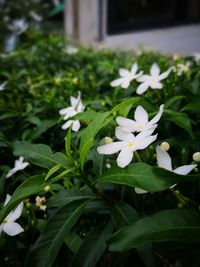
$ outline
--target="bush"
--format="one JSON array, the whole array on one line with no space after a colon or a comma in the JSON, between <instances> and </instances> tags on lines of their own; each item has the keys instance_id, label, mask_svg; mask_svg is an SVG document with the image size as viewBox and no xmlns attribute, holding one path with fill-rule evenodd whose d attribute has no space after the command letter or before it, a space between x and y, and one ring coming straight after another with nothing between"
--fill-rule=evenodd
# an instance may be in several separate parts
<instances>
[{"instance_id":1,"label":"bush","mask_svg":"<svg viewBox=\"0 0 200 267\"><path fill-rule=\"evenodd\" d=\"M198 256L200 251L199 176L198 168L200 145L199 137L200 133L199 99L200 93L200 64L192 57L164 56L150 52L144 52L139 55L133 53L103 50L95 51L90 49L66 47L62 38L53 36L43 37L32 34L23 46L9 54L1 54L1 63L0 82L2 86L0 102L1 119L0 144L1 166L0 195L2 202L0 216L2 233L0 237L1 257L1 266L8 266L131 266L134 259L134 266L198 266L200 262ZM6 226L13 228L13 224L17 218L24 231L18 229L20 234L12 236ZM127 72L136 61L138 65L139 71L144 71L135 79ZM138 94L138 86L142 84L142 80L152 87L164 87L154 90L150 88L142 94ZM158 65L166 77L158 82L155 74L158 70L154 62ZM128 69L120 71L126 84L119 81L111 82L119 77L118 68ZM60 129L65 121L72 125L66 130ZM153 67L153 75L150 79L145 76ZM13 195L4 207L6 194ZM16 164L13 171L14 162L18 157L22 157ZM117 157L114 152L122 151ZM62 109L71 106L70 110Z\"/></svg>"}]
</instances>

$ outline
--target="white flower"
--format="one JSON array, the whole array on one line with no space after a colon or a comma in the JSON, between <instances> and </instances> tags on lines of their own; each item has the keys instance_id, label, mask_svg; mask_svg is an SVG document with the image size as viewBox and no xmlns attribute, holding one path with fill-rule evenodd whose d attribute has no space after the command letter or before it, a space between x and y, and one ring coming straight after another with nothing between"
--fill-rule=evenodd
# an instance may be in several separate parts
<instances>
[{"instance_id":1,"label":"white flower","mask_svg":"<svg viewBox=\"0 0 200 267\"><path fill-rule=\"evenodd\" d=\"M141 76L137 78L137 81L141 83L138 87L136 91L137 94L143 94L149 87L152 89L162 89L163 85L161 82L163 80L167 78L170 73L172 69L173 68L170 68L165 72L161 74L160 75L160 70L159 66L155 63L151 66L150 73L150 75L141 75Z\"/></svg>"},{"instance_id":2,"label":"white flower","mask_svg":"<svg viewBox=\"0 0 200 267\"><path fill-rule=\"evenodd\" d=\"M81 94L82 93L78 92L78 97L76 98L72 96L71 95L70 100L71 105L70 107L64 108L60 110L59 109L59 114L62 115L64 115L63 120L68 120L64 125L63 123L62 128L64 130L68 128L72 125L72 130L76 132L80 129L81 126L79 120L69 120L68 119L74 116L79 113L84 111L85 107L82 103L81 98Z\"/></svg>"},{"instance_id":3,"label":"white flower","mask_svg":"<svg viewBox=\"0 0 200 267\"><path fill-rule=\"evenodd\" d=\"M190 172L197 166L196 164L188 165L184 165L174 169L173 171L172 167L172 163L170 155L164 150L157 146L156 149L157 156L157 160L158 166L165 169L181 175L186 175ZM135 187L135 192L139 194L148 193L148 191L142 189L136 188ZM172 188L177 185L175 184L170 187L171 188Z\"/></svg>"},{"instance_id":4,"label":"white flower","mask_svg":"<svg viewBox=\"0 0 200 267\"><path fill-rule=\"evenodd\" d=\"M10 177L15 173L20 170L22 170L26 168L29 164L28 162L24 162L23 163L24 159L23 157L19 157L18 161L17 159L16 161L15 159L14 168L10 170L9 171L6 176L6 178L9 178Z\"/></svg>"},{"instance_id":5,"label":"white flower","mask_svg":"<svg viewBox=\"0 0 200 267\"><path fill-rule=\"evenodd\" d=\"M26 22L24 18L22 19L15 19L8 27L9 29L15 33L20 35L22 33L26 31L28 27L28 23Z\"/></svg>"},{"instance_id":6,"label":"white flower","mask_svg":"<svg viewBox=\"0 0 200 267\"><path fill-rule=\"evenodd\" d=\"M0 226L0 233L1 235L2 231L11 236L14 236L19 234L25 230L17 223L15 221L20 217L23 210L23 202L21 202L17 207L15 210L11 211ZM6 200L5 201L4 206L8 203L11 197L11 196L7 194L6 196Z\"/></svg>"},{"instance_id":7,"label":"white flower","mask_svg":"<svg viewBox=\"0 0 200 267\"><path fill-rule=\"evenodd\" d=\"M148 118L148 114L145 109L141 106L138 106L135 111L134 118L135 120L128 119L123 117L117 117L116 120L119 125L119 126L123 127L124 130L130 132L140 132L149 130L157 127L157 124L156 124L160 119L162 115L164 107L163 103L160 107L159 111L155 117L149 121Z\"/></svg>"},{"instance_id":8,"label":"white flower","mask_svg":"<svg viewBox=\"0 0 200 267\"><path fill-rule=\"evenodd\" d=\"M78 53L79 49L77 47L73 46L68 46L65 48L65 52L69 54L69 55L73 55L77 53Z\"/></svg>"},{"instance_id":9,"label":"white flower","mask_svg":"<svg viewBox=\"0 0 200 267\"><path fill-rule=\"evenodd\" d=\"M0 91L1 91L5 90L6 84L7 86L7 81L6 81L1 84L0 85Z\"/></svg>"},{"instance_id":10,"label":"white flower","mask_svg":"<svg viewBox=\"0 0 200 267\"><path fill-rule=\"evenodd\" d=\"M120 86L125 89L127 89L129 86L132 80L136 79L137 78L142 75L142 72L137 73L138 68L138 64L136 63L135 62L132 66L130 71L126 69L122 68L119 69L119 74L121 77L117 79L112 81L111 84L112 87Z\"/></svg>"},{"instance_id":11,"label":"white flower","mask_svg":"<svg viewBox=\"0 0 200 267\"><path fill-rule=\"evenodd\" d=\"M182 63L177 64L176 71L178 76L182 76L181 75L188 72L190 68L191 64L191 62L187 62L184 64L180 64Z\"/></svg>"},{"instance_id":12,"label":"white flower","mask_svg":"<svg viewBox=\"0 0 200 267\"><path fill-rule=\"evenodd\" d=\"M124 131L122 127L116 127L115 134L115 135L120 141L115 142L108 144L103 145L98 147L97 149L98 153L103 154L110 155L116 153L120 151L120 152L117 158L117 165L122 168L126 167L132 160L134 152L135 151L144 149L157 139L157 135L155 135L151 136L152 133L154 129L139 133L136 137L131 133Z\"/></svg>"},{"instance_id":13,"label":"white flower","mask_svg":"<svg viewBox=\"0 0 200 267\"><path fill-rule=\"evenodd\" d=\"M172 163L170 155L165 151L160 148L158 145L156 148L157 158L157 160L158 166L165 169L173 172L177 174L184 175L186 175L194 169L197 165L195 164L188 165L184 165L174 169L172 169Z\"/></svg>"},{"instance_id":14,"label":"white flower","mask_svg":"<svg viewBox=\"0 0 200 267\"><path fill-rule=\"evenodd\" d=\"M45 211L47 207L47 206L43 204L46 202L46 199L47 198L38 196L35 198L36 204L34 204L42 210Z\"/></svg>"}]
</instances>

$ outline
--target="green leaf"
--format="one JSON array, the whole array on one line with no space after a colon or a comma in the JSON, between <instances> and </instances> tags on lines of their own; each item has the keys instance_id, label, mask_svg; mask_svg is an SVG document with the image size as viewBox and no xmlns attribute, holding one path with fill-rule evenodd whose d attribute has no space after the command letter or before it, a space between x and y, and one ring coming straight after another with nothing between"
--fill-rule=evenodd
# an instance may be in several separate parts
<instances>
[{"instance_id":1,"label":"green leaf","mask_svg":"<svg viewBox=\"0 0 200 267\"><path fill-rule=\"evenodd\" d=\"M98 113L95 111L91 109L88 110L80 113L79 113L73 117L75 118L73 119L88 121L88 120L92 120L96 117Z\"/></svg>"},{"instance_id":2,"label":"green leaf","mask_svg":"<svg viewBox=\"0 0 200 267\"><path fill-rule=\"evenodd\" d=\"M65 243L70 249L73 253L77 253L77 252L81 246L83 242L83 241L77 234L73 233L68 233L67 237L66 235L64 241Z\"/></svg>"},{"instance_id":3,"label":"green leaf","mask_svg":"<svg viewBox=\"0 0 200 267\"><path fill-rule=\"evenodd\" d=\"M49 178L51 176L59 170L62 166L59 164L57 165L56 165L50 169L45 178L45 180L46 182Z\"/></svg>"},{"instance_id":4,"label":"green leaf","mask_svg":"<svg viewBox=\"0 0 200 267\"><path fill-rule=\"evenodd\" d=\"M111 208L111 214L115 228L118 229L119 229L122 227L127 226L133 223L139 219L139 217L137 213L134 208L131 207L131 206L124 202L117 202L119 203L115 203Z\"/></svg>"},{"instance_id":5,"label":"green leaf","mask_svg":"<svg viewBox=\"0 0 200 267\"><path fill-rule=\"evenodd\" d=\"M39 237L35 244L33 246L26 260L25 266L30 267L48 267L53 266L54 261L61 247L66 235L68 234L81 215L88 200L86 201L79 200L72 203L59 209L49 220L43 232Z\"/></svg>"},{"instance_id":6,"label":"green leaf","mask_svg":"<svg viewBox=\"0 0 200 267\"><path fill-rule=\"evenodd\" d=\"M193 181L200 178L200 175L180 175L173 172L168 171L162 168L157 167L153 167L144 163L134 163L123 169L117 167L113 167L105 172L99 179L101 181L119 184L122 184L143 189L150 192L154 192L161 191L167 189L175 183L189 181Z\"/></svg>"},{"instance_id":7,"label":"green leaf","mask_svg":"<svg viewBox=\"0 0 200 267\"><path fill-rule=\"evenodd\" d=\"M165 105L165 109L167 109L168 108L176 102L185 98L186 98L186 96L180 95L178 96L176 96L172 97L166 101L164 105Z\"/></svg>"},{"instance_id":8,"label":"green leaf","mask_svg":"<svg viewBox=\"0 0 200 267\"><path fill-rule=\"evenodd\" d=\"M0 223L2 222L4 218L8 215L8 213L12 210L23 200L31 195L35 194L40 191L43 190L46 185L44 180L44 176L38 175L37 176L33 176L28 179L23 183L16 189L7 205L1 209L0 214Z\"/></svg>"},{"instance_id":9,"label":"green leaf","mask_svg":"<svg viewBox=\"0 0 200 267\"><path fill-rule=\"evenodd\" d=\"M46 204L48 205L46 206L54 206L58 207L66 205L69 203L74 201L77 200L95 199L95 195L92 194L92 193L81 191L77 189L66 189L64 190L59 192L55 195L51 197L51 198L47 200Z\"/></svg>"},{"instance_id":10,"label":"green leaf","mask_svg":"<svg viewBox=\"0 0 200 267\"><path fill-rule=\"evenodd\" d=\"M13 144L14 154L14 155L18 156L22 156L27 160L36 165L45 168L52 168L54 165L62 163L67 165L68 163L67 159L66 159L62 153L58 153L54 154L49 146L42 144L32 144L28 142L24 141L17 141Z\"/></svg>"},{"instance_id":11,"label":"green leaf","mask_svg":"<svg viewBox=\"0 0 200 267\"><path fill-rule=\"evenodd\" d=\"M187 210L179 209L173 210L167 210L159 212L153 215L148 216L138 221L131 226L125 227L120 230L112 236L109 240L109 249L112 251L122 251L129 250L138 246L148 241L155 242L171 241L190 242L200 242L200 213L196 211Z\"/></svg>"},{"instance_id":12,"label":"green leaf","mask_svg":"<svg viewBox=\"0 0 200 267\"><path fill-rule=\"evenodd\" d=\"M71 127L70 127L67 133L67 135L65 141L65 149L67 157L71 160L72 160L71 149Z\"/></svg>"},{"instance_id":13,"label":"green leaf","mask_svg":"<svg viewBox=\"0 0 200 267\"><path fill-rule=\"evenodd\" d=\"M120 113L122 109L123 110L127 108L127 106L134 105L136 105L140 100L140 98L138 97L133 97L135 98L128 99L115 106L112 110L112 113L119 111Z\"/></svg>"},{"instance_id":14,"label":"green leaf","mask_svg":"<svg viewBox=\"0 0 200 267\"><path fill-rule=\"evenodd\" d=\"M98 113L95 118L88 126L83 132L81 135L80 148L80 162L81 168L83 168L88 154L93 142L94 138L101 128L105 126L110 120L111 119L107 119L110 114L110 112L107 112L103 113Z\"/></svg>"},{"instance_id":15,"label":"green leaf","mask_svg":"<svg viewBox=\"0 0 200 267\"><path fill-rule=\"evenodd\" d=\"M164 111L165 117L167 120L171 121L188 132L192 138L194 137L193 134L191 125L191 121L187 114L186 114L182 112L177 112L170 110L165 109Z\"/></svg>"},{"instance_id":16,"label":"green leaf","mask_svg":"<svg viewBox=\"0 0 200 267\"><path fill-rule=\"evenodd\" d=\"M111 224L109 223L105 226L106 225L101 225L97 227L84 239L83 243L78 251L75 255L72 261L71 267L87 267L96 266L96 264L102 255L105 250L107 246L106 241L112 232L113 228Z\"/></svg>"}]
</instances>

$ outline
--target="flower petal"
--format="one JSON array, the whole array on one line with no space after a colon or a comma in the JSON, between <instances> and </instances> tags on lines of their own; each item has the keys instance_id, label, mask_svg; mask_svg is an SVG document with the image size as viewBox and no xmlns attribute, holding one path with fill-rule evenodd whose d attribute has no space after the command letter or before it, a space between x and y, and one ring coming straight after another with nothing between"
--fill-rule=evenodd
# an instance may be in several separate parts
<instances>
[{"instance_id":1,"label":"flower petal","mask_svg":"<svg viewBox=\"0 0 200 267\"><path fill-rule=\"evenodd\" d=\"M138 65L137 62L133 64L131 68L131 71L130 71L132 75L135 75L138 69Z\"/></svg>"},{"instance_id":2,"label":"flower petal","mask_svg":"<svg viewBox=\"0 0 200 267\"><path fill-rule=\"evenodd\" d=\"M141 94L143 94L146 90L147 92L147 90L149 87L149 82L145 82L141 84L140 84L136 90L136 93L140 95Z\"/></svg>"},{"instance_id":3,"label":"flower petal","mask_svg":"<svg viewBox=\"0 0 200 267\"><path fill-rule=\"evenodd\" d=\"M119 154L117 158L117 165L122 168L126 167L131 161L133 157L133 152L129 149L123 148Z\"/></svg>"},{"instance_id":4,"label":"flower petal","mask_svg":"<svg viewBox=\"0 0 200 267\"><path fill-rule=\"evenodd\" d=\"M134 117L136 122L141 124L144 125L148 123L148 114L145 109L141 106L138 106L135 111Z\"/></svg>"},{"instance_id":5,"label":"flower petal","mask_svg":"<svg viewBox=\"0 0 200 267\"><path fill-rule=\"evenodd\" d=\"M114 80L109 84L113 87L116 87L121 85L123 82L124 78L119 78Z\"/></svg>"},{"instance_id":6,"label":"flower petal","mask_svg":"<svg viewBox=\"0 0 200 267\"><path fill-rule=\"evenodd\" d=\"M155 82L149 86L153 89L162 89L163 88L163 84L159 82Z\"/></svg>"},{"instance_id":7,"label":"flower petal","mask_svg":"<svg viewBox=\"0 0 200 267\"><path fill-rule=\"evenodd\" d=\"M123 78L123 82L122 82L121 86L123 89L127 89L129 87L131 80L128 78Z\"/></svg>"},{"instance_id":8,"label":"flower petal","mask_svg":"<svg viewBox=\"0 0 200 267\"><path fill-rule=\"evenodd\" d=\"M155 77L159 76L160 70L159 65L158 67L157 63L153 63L153 65L151 67L150 72L151 76Z\"/></svg>"},{"instance_id":9,"label":"flower petal","mask_svg":"<svg viewBox=\"0 0 200 267\"><path fill-rule=\"evenodd\" d=\"M173 170L173 172L181 175L186 175L192 171L197 165L193 164L191 165L184 165L177 168Z\"/></svg>"},{"instance_id":10,"label":"flower petal","mask_svg":"<svg viewBox=\"0 0 200 267\"><path fill-rule=\"evenodd\" d=\"M150 82L148 81L152 78L151 77L150 75L142 75L140 76L136 79L137 81L142 83L146 82Z\"/></svg>"},{"instance_id":11,"label":"flower petal","mask_svg":"<svg viewBox=\"0 0 200 267\"><path fill-rule=\"evenodd\" d=\"M120 116L116 118L116 121L118 124L120 126L131 132L135 131L136 127L136 124L133 120L129 119Z\"/></svg>"},{"instance_id":12,"label":"flower petal","mask_svg":"<svg viewBox=\"0 0 200 267\"><path fill-rule=\"evenodd\" d=\"M115 135L117 138L118 139L122 141L134 141L135 137L132 133L128 132L127 131L123 129L124 128L119 126L117 127L116 127L115 131Z\"/></svg>"},{"instance_id":13,"label":"flower petal","mask_svg":"<svg viewBox=\"0 0 200 267\"><path fill-rule=\"evenodd\" d=\"M162 105L160 105L159 111L155 117L153 119L149 121L149 125L152 125L158 122L160 119L163 113L164 105L163 103Z\"/></svg>"},{"instance_id":14,"label":"flower petal","mask_svg":"<svg viewBox=\"0 0 200 267\"><path fill-rule=\"evenodd\" d=\"M11 197L11 195L7 194L6 197L4 204L4 206L10 201Z\"/></svg>"},{"instance_id":15,"label":"flower petal","mask_svg":"<svg viewBox=\"0 0 200 267\"><path fill-rule=\"evenodd\" d=\"M79 121L80 120L75 120L74 122L73 120L72 126L72 130L76 132L78 132L79 128L80 130L81 125Z\"/></svg>"},{"instance_id":16,"label":"flower petal","mask_svg":"<svg viewBox=\"0 0 200 267\"><path fill-rule=\"evenodd\" d=\"M158 146L156 148L157 158L157 162L159 167L166 169L170 171L172 171L172 165L171 158L167 152L163 150Z\"/></svg>"},{"instance_id":17,"label":"flower petal","mask_svg":"<svg viewBox=\"0 0 200 267\"><path fill-rule=\"evenodd\" d=\"M16 207L17 208L12 211L12 213L11 211L7 217L8 222L13 222L18 219L21 215L23 210L24 204L23 206L23 202L22 202Z\"/></svg>"},{"instance_id":18,"label":"flower petal","mask_svg":"<svg viewBox=\"0 0 200 267\"><path fill-rule=\"evenodd\" d=\"M138 188L135 188L135 192L138 194L141 194L148 193L148 191Z\"/></svg>"},{"instance_id":19,"label":"flower petal","mask_svg":"<svg viewBox=\"0 0 200 267\"><path fill-rule=\"evenodd\" d=\"M159 81L160 81L168 77L170 73L173 69L173 67L170 68L165 72L160 75L159 76Z\"/></svg>"},{"instance_id":20,"label":"flower petal","mask_svg":"<svg viewBox=\"0 0 200 267\"><path fill-rule=\"evenodd\" d=\"M107 144L97 147L97 150L99 154L104 154L109 155L119 152L124 146L124 142L112 142L114 143Z\"/></svg>"},{"instance_id":21,"label":"flower petal","mask_svg":"<svg viewBox=\"0 0 200 267\"><path fill-rule=\"evenodd\" d=\"M63 124L61 128L64 130L68 129L72 124L73 122L73 120L68 120L67 122Z\"/></svg>"},{"instance_id":22,"label":"flower petal","mask_svg":"<svg viewBox=\"0 0 200 267\"><path fill-rule=\"evenodd\" d=\"M130 75L130 73L127 69L123 68L120 68L119 71L120 76L122 77L126 77Z\"/></svg>"},{"instance_id":23,"label":"flower petal","mask_svg":"<svg viewBox=\"0 0 200 267\"><path fill-rule=\"evenodd\" d=\"M151 135L149 136L144 137L144 139L142 140L137 139L137 135L135 139L136 140L135 142L134 151L139 150L145 149L147 147L156 140L157 136L157 134L152 136Z\"/></svg>"},{"instance_id":24,"label":"flower petal","mask_svg":"<svg viewBox=\"0 0 200 267\"><path fill-rule=\"evenodd\" d=\"M9 170L6 176L6 178L8 178L12 176L12 175L18 171L16 168L12 168L14 169Z\"/></svg>"},{"instance_id":25,"label":"flower petal","mask_svg":"<svg viewBox=\"0 0 200 267\"><path fill-rule=\"evenodd\" d=\"M5 223L3 226L3 231L7 234L11 236L14 236L19 234L25 230L17 223L15 222L8 222L10 223Z\"/></svg>"},{"instance_id":26,"label":"flower petal","mask_svg":"<svg viewBox=\"0 0 200 267\"><path fill-rule=\"evenodd\" d=\"M64 117L63 120L67 120L71 117L75 116L77 113L77 112L72 106L72 108L68 110L68 111Z\"/></svg>"},{"instance_id":27,"label":"flower petal","mask_svg":"<svg viewBox=\"0 0 200 267\"><path fill-rule=\"evenodd\" d=\"M60 115L64 115L68 114L68 111L69 113L71 109L75 109L72 107L68 107L66 108L60 109L59 112Z\"/></svg>"}]
</instances>

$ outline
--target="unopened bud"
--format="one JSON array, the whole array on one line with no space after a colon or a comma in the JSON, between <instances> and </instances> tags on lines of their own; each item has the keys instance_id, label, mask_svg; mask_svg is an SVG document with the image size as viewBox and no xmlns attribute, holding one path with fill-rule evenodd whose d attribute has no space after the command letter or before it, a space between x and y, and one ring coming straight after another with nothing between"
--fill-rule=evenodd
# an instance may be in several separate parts
<instances>
[{"instance_id":1,"label":"unopened bud","mask_svg":"<svg viewBox=\"0 0 200 267\"><path fill-rule=\"evenodd\" d=\"M105 137L104 142L105 140L105 144L108 144L113 143L113 139L109 137Z\"/></svg>"},{"instance_id":2,"label":"unopened bud","mask_svg":"<svg viewBox=\"0 0 200 267\"><path fill-rule=\"evenodd\" d=\"M44 190L45 192L49 192L51 189L52 188L48 185L46 186L45 186Z\"/></svg>"},{"instance_id":3,"label":"unopened bud","mask_svg":"<svg viewBox=\"0 0 200 267\"><path fill-rule=\"evenodd\" d=\"M183 208L183 204L182 203L178 203L177 207L178 205L178 208Z\"/></svg>"},{"instance_id":4,"label":"unopened bud","mask_svg":"<svg viewBox=\"0 0 200 267\"><path fill-rule=\"evenodd\" d=\"M200 162L200 152L195 152L197 153L194 153L192 157L195 162Z\"/></svg>"},{"instance_id":5,"label":"unopened bud","mask_svg":"<svg viewBox=\"0 0 200 267\"><path fill-rule=\"evenodd\" d=\"M195 173L198 173L199 171L199 169L197 168L195 168L193 169Z\"/></svg>"},{"instance_id":6,"label":"unopened bud","mask_svg":"<svg viewBox=\"0 0 200 267\"><path fill-rule=\"evenodd\" d=\"M165 151L168 151L170 148L170 146L168 142L162 142L160 146L161 149Z\"/></svg>"}]
</instances>

